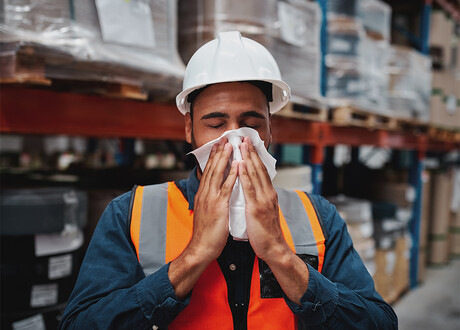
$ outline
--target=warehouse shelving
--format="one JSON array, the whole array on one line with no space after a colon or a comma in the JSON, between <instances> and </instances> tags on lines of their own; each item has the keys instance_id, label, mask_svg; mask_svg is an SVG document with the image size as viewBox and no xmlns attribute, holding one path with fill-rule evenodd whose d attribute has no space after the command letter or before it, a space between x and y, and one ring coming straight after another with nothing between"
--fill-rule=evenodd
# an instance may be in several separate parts
<instances>
[{"instance_id":1,"label":"warehouse shelving","mask_svg":"<svg viewBox=\"0 0 460 330\"><path fill-rule=\"evenodd\" d=\"M174 103L155 103L124 99L110 98L101 96L61 92L18 85L1 85L0 126L0 133L39 134L58 134L97 137L139 138L169 140L184 140L184 118L176 109ZM276 144L297 143L309 146L308 161L312 167L312 182L315 193L321 193L322 169L325 147L340 144L354 146L369 145L400 150L412 150L414 160L410 172L410 182L416 189L416 198L413 208L413 217L410 226L413 242L411 253L411 288L417 285L417 269L421 198L421 175L423 168L422 162L427 151L447 152L456 149L460 149L460 143L458 139L447 141L428 136L415 128L411 131L376 129L361 127L339 126L326 122L303 120L278 116L272 118L273 140Z\"/></svg>"}]
</instances>

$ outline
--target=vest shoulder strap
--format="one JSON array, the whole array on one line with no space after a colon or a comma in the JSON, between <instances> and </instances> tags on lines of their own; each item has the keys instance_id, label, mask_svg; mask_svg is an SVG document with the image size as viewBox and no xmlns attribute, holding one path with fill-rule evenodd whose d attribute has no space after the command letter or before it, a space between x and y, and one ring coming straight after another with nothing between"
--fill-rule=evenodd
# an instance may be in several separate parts
<instances>
[{"instance_id":1,"label":"vest shoulder strap","mask_svg":"<svg viewBox=\"0 0 460 330\"><path fill-rule=\"evenodd\" d=\"M288 225L294 244L296 254L303 255L310 255L318 257L318 271L321 272L325 253L325 238L320 220L313 203L311 199L306 193L296 190L292 190L276 188L280 209Z\"/></svg>"}]
</instances>

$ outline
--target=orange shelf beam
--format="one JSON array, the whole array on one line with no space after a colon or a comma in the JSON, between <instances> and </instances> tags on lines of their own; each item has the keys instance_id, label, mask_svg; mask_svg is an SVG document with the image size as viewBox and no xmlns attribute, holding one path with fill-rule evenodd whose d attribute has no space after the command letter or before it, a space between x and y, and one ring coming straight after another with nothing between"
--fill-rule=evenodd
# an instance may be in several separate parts
<instances>
[{"instance_id":1,"label":"orange shelf beam","mask_svg":"<svg viewBox=\"0 0 460 330\"><path fill-rule=\"evenodd\" d=\"M153 139L184 140L184 118L173 104L164 104L123 99L110 98L101 96L54 91L14 85L0 85L0 132L4 133L57 135L56 134L96 137L127 137ZM429 150L448 151L460 147L460 143L447 142L432 140L421 134L418 135L394 131L374 130L358 127L336 126L326 123L286 118L274 115L272 119L273 143L296 143L310 145L320 148L338 144L344 144L353 146L368 145L398 149L411 149L425 152Z\"/></svg>"}]
</instances>

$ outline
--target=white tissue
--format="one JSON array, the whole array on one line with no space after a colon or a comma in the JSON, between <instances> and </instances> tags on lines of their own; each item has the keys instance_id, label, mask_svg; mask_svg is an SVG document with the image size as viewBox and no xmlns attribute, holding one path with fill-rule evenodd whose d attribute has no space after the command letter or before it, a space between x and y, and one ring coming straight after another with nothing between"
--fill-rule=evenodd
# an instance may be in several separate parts
<instances>
[{"instance_id":1,"label":"white tissue","mask_svg":"<svg viewBox=\"0 0 460 330\"><path fill-rule=\"evenodd\" d=\"M264 145L264 141L261 140L257 131L251 128L245 127L238 129L225 132L222 136L217 139L211 141L199 148L191 152L196 158L203 172L209 158L212 147L215 143L219 142L222 137L227 137L228 141L233 147L233 157L230 157L229 162L227 166L227 170L231 169L232 160L241 161L242 157L239 147L242 142L243 137L248 137L253 145L259 156L266 168L271 180L275 177L276 173L275 167L276 161L268 152ZM230 200L229 223L229 230L231 235L236 239L247 240L245 209L245 201L242 186L239 179L237 177Z\"/></svg>"}]
</instances>

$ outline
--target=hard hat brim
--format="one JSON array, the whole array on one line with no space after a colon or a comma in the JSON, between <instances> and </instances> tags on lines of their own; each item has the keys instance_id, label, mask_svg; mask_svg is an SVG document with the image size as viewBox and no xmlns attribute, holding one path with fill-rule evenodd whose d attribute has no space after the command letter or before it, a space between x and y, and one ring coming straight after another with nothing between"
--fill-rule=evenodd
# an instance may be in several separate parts
<instances>
[{"instance_id":1,"label":"hard hat brim","mask_svg":"<svg viewBox=\"0 0 460 330\"><path fill-rule=\"evenodd\" d=\"M223 83L239 82L250 81L263 81L271 83L273 86L273 101L269 102L270 108L270 113L272 114L280 110L288 103L291 96L290 87L284 81L273 79L254 79L254 77L249 77L246 79L242 79L237 81L233 80L225 81L218 81L200 85L197 85L184 90L177 95L176 100L176 105L179 111L184 115L188 112L190 112L190 104L187 100L188 95L194 91L203 87L216 84Z\"/></svg>"}]
</instances>

